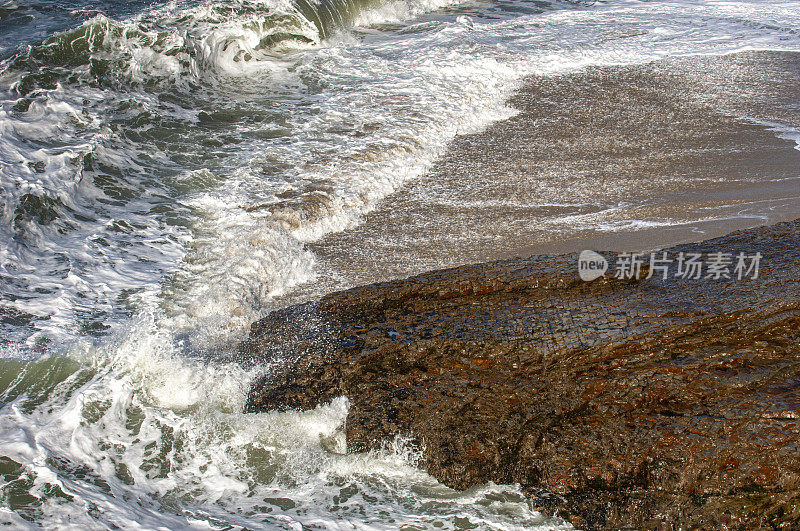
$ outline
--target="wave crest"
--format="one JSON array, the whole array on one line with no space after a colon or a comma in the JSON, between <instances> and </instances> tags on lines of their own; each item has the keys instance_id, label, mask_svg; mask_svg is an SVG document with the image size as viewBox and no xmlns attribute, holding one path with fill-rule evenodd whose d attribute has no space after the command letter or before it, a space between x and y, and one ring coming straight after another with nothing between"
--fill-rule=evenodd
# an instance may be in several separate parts
<instances>
[{"instance_id":1,"label":"wave crest","mask_svg":"<svg viewBox=\"0 0 800 531\"><path fill-rule=\"evenodd\" d=\"M211 3L187 9L157 10L127 21L119 21L100 15L71 30L53 35L39 44L32 46L9 61L5 70L20 73L13 85L19 94L26 95L38 89L52 90L59 82L80 80L121 82L146 84L165 80L175 82L217 75L235 75L269 67L288 52L318 44L336 32L352 25L361 11L379 5L379 0L298 0L294 2L279 0L260 1L239 0L223 4Z\"/></svg>"}]
</instances>

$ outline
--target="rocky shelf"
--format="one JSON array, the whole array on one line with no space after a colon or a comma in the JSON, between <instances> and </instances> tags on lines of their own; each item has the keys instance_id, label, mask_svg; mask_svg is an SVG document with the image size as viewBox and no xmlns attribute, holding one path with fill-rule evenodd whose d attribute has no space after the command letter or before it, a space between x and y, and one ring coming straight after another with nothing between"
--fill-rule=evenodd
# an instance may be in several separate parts
<instances>
[{"instance_id":1,"label":"rocky shelf","mask_svg":"<svg viewBox=\"0 0 800 531\"><path fill-rule=\"evenodd\" d=\"M726 237L670 248L668 252L763 254L758 278L694 280L643 274L641 279L616 279L609 275L587 283L577 278L577 255L541 256L460 267L331 294L316 302L287 308L253 324L250 338L240 347L240 361L273 367L253 384L246 407L251 412L290 408L309 409L345 394L352 402L346 426L348 450L367 450L398 434L411 435L421 446L427 471L445 484L460 489L487 482L519 483L541 510L561 516L581 528L793 527L800 519L800 220L732 233Z\"/></svg>"}]
</instances>

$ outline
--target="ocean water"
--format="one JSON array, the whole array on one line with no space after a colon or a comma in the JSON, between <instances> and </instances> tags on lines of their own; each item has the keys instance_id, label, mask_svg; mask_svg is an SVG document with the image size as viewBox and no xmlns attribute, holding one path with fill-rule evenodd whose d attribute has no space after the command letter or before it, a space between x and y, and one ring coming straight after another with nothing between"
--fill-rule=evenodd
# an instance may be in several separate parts
<instances>
[{"instance_id":1,"label":"ocean water","mask_svg":"<svg viewBox=\"0 0 800 531\"><path fill-rule=\"evenodd\" d=\"M555 75L594 65L637 65L665 57L727 54L744 50L800 51L800 5L795 1L652 0L638 1L260 0L150 2L83 2L10 0L0 6L0 521L21 527L250 529L264 527L294 529L560 528L566 524L533 511L517 486L489 484L460 493L440 485L418 466L420 450L401 438L372 453L347 453L342 429L348 406L347 396L308 412L241 414L249 382L268 365L248 371L216 360L245 336L251 321L292 300L292 294L325 274L308 245L327 235L356 227L377 204L391 204L393 191L424 175L456 135L476 132L515 113L503 102L531 74ZM799 138L796 124L772 122L765 124L783 138Z\"/></svg>"}]
</instances>

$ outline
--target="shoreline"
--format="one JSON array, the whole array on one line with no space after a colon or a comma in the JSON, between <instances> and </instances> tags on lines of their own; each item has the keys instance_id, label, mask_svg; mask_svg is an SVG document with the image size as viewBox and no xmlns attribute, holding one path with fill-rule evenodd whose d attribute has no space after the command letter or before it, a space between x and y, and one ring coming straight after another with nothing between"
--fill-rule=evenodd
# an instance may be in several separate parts
<instances>
[{"instance_id":1,"label":"shoreline","mask_svg":"<svg viewBox=\"0 0 800 531\"><path fill-rule=\"evenodd\" d=\"M800 126L794 103L800 96L791 76L800 66L800 52L744 52L725 56L679 58L626 67L594 67L567 75L533 77L509 101L520 113L477 134L459 137L426 177L403 188L366 216L363 225L309 245L330 276L292 303L256 322L235 358L244 365L267 364L274 370L252 385L245 410L309 409L346 395L352 404L344 428L349 451L371 451L399 436L408 436L423 454L422 468L448 487L464 489L489 482L521 485L539 511L587 529L664 526L780 526L799 518L800 463L792 452L800 443L800 398L794 390L800 367L794 359L800 335L799 145L764 124L779 121ZM669 253L762 253L765 268L758 278L702 280L613 279L610 273L589 283L577 279L577 252L587 249L614 253L663 249Z\"/></svg>"},{"instance_id":2,"label":"shoreline","mask_svg":"<svg viewBox=\"0 0 800 531\"><path fill-rule=\"evenodd\" d=\"M799 518L800 465L790 450L800 445L800 401L793 382L800 370L793 356L800 341L800 225L797 190L800 153L795 142L754 121L800 124L792 104L800 95L790 76L800 65L799 53L745 52L728 56L680 58L638 66L593 68L567 75L533 78L508 101L520 114L477 134L459 137L426 177L408 185L366 217L363 225L309 245L335 275L324 284L331 292L275 312L253 324L250 337L239 348L238 361L250 365L281 358L283 365L252 385L246 410L309 409L343 395L352 401L345 428L348 450L372 450L396 436L411 434L423 453L422 467L444 484L460 490L491 481L520 484L538 509L589 529L664 526L780 526ZM576 253L585 249L606 251L731 252L763 252L765 268L760 278L742 281L615 280L608 275L589 283L578 280Z\"/></svg>"},{"instance_id":3,"label":"shoreline","mask_svg":"<svg viewBox=\"0 0 800 531\"><path fill-rule=\"evenodd\" d=\"M800 128L800 118L792 103L800 97L793 75L800 66L800 53L751 51L722 56L674 58L641 65L618 67L593 67L565 75L531 77L507 102L519 113L478 133L458 137L426 176L401 188L365 216L361 225L307 245L317 258L320 279L284 299L287 304L317 298L328 292L449 267L518 256L570 252L583 249L644 250L708 239L727 232L789 220L800 214L798 193L800 154L796 143L753 121L792 123Z\"/></svg>"}]
</instances>

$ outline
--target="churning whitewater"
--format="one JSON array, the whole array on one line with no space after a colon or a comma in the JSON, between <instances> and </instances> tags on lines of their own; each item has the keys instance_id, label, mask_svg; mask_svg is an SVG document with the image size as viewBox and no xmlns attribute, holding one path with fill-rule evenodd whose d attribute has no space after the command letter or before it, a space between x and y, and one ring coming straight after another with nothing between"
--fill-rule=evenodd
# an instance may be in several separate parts
<instances>
[{"instance_id":1,"label":"churning whitewater","mask_svg":"<svg viewBox=\"0 0 800 531\"><path fill-rule=\"evenodd\" d=\"M243 415L242 408L250 381L270 367L247 370L218 360L247 333L250 323L273 309L344 286L332 271L322 271L308 245L327 235L354 227L380 202L391 204L393 192L427 171L456 135L471 133L514 114L503 102L528 74L560 74L593 65L640 64L669 56L730 53L748 49L800 51L800 8L794 0L771 2L768 11L757 1L626 0L586 3L564 1L332 0L260 0L145 2L10 1L0 6L0 372L0 519L21 527L129 528L360 528L377 529L558 528L567 524L534 512L516 486L488 485L461 493L442 486L418 468L419 450L401 438L372 453L347 453L342 430L348 409L348 396L312 411ZM773 123L777 135L798 136L792 124Z\"/></svg>"}]
</instances>

